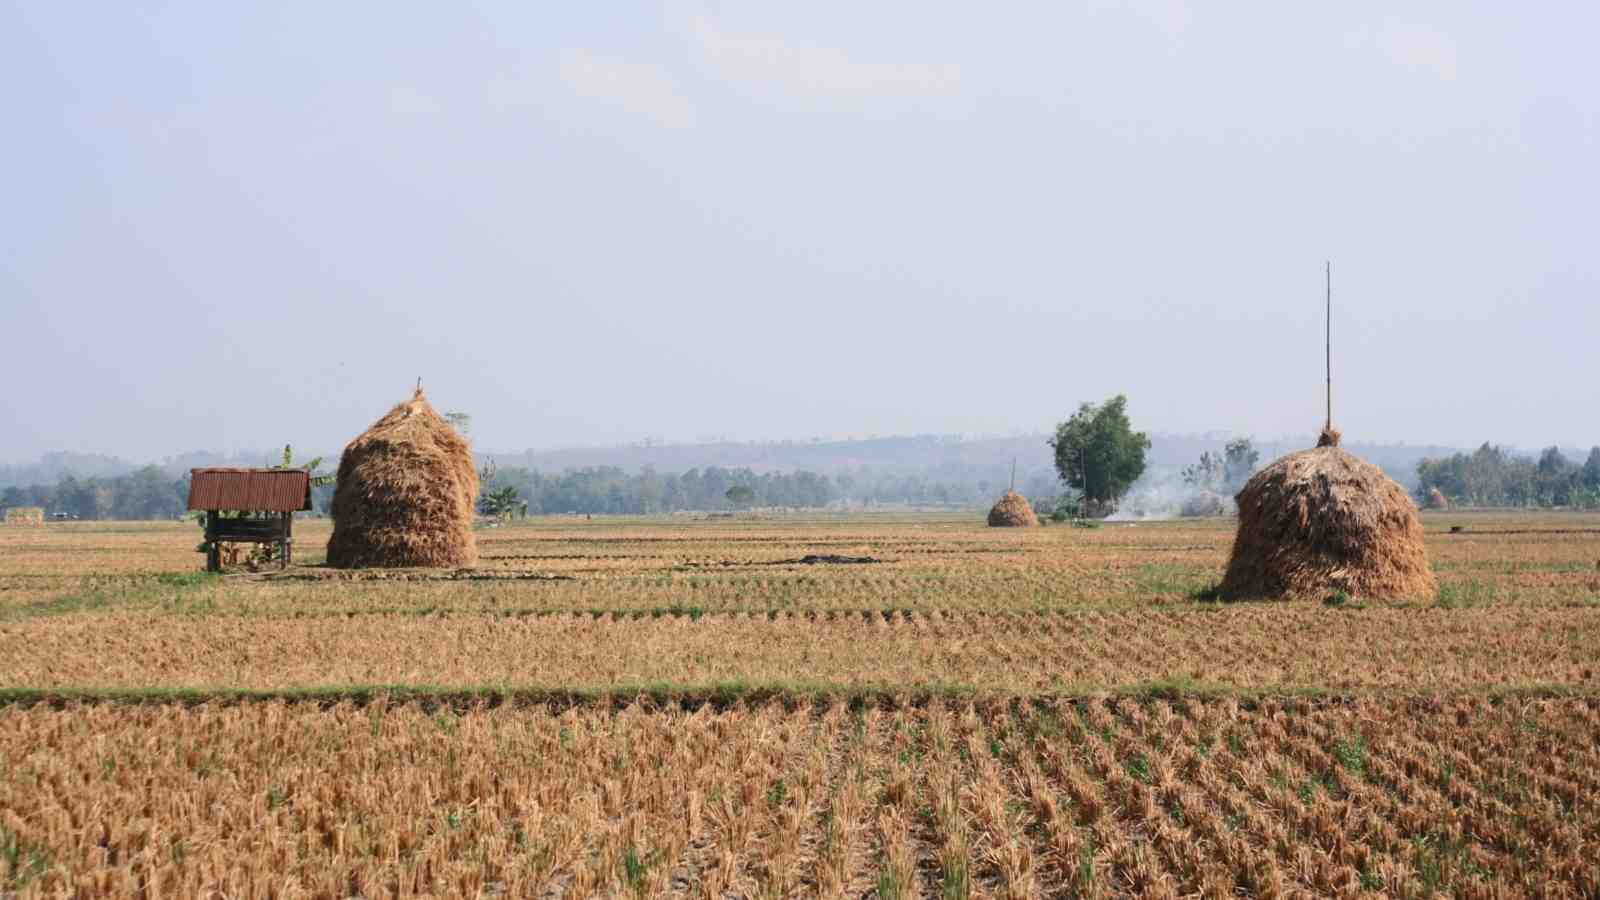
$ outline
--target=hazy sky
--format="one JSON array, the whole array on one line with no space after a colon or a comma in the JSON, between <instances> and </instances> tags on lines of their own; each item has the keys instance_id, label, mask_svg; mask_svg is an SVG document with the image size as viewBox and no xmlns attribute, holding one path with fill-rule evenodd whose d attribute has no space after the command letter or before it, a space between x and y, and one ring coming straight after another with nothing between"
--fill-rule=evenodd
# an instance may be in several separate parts
<instances>
[{"instance_id":1,"label":"hazy sky","mask_svg":"<svg viewBox=\"0 0 1600 900\"><path fill-rule=\"evenodd\" d=\"M0 320L7 388L0 392L0 460L64 448L148 459L197 448L340 447L423 379L436 406L472 413L476 444L496 451L626 441L1046 430L1083 400L1127 392L1135 424L1154 431L1234 430L1266 436L1311 432L1321 422L1323 259L1334 260L1335 417L1353 440L1597 444L1600 323L1600 56L1592 51L1600 7L1589 3L666 3L83 3L43 0L0 7Z\"/></svg>"}]
</instances>

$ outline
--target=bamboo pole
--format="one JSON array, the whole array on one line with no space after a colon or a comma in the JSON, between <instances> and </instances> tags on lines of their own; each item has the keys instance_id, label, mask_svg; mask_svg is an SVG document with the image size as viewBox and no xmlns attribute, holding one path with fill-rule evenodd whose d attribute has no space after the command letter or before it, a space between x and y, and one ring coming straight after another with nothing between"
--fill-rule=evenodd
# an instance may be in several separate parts
<instances>
[{"instance_id":1,"label":"bamboo pole","mask_svg":"<svg viewBox=\"0 0 1600 900\"><path fill-rule=\"evenodd\" d=\"M1332 431L1331 403L1331 259L1326 264L1326 304L1325 337L1326 389L1326 414L1325 429Z\"/></svg>"}]
</instances>

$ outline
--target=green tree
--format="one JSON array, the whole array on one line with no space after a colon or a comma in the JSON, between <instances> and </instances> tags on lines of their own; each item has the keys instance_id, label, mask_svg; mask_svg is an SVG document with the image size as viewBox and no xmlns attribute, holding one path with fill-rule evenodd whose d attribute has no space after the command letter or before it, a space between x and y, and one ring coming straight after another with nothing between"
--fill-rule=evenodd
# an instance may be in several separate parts
<instances>
[{"instance_id":1,"label":"green tree","mask_svg":"<svg viewBox=\"0 0 1600 900\"><path fill-rule=\"evenodd\" d=\"M1592 448L1582 469L1582 479L1585 487L1591 491L1600 491L1600 445Z\"/></svg>"},{"instance_id":2,"label":"green tree","mask_svg":"<svg viewBox=\"0 0 1600 900\"><path fill-rule=\"evenodd\" d=\"M1114 503L1144 472L1146 465L1145 455L1152 444L1146 434L1132 430L1126 411L1127 401L1125 395L1118 395L1102 404L1083 403L1068 421L1059 424L1049 444L1054 448L1056 469L1062 481L1081 492L1086 499L1103 504Z\"/></svg>"},{"instance_id":3,"label":"green tree","mask_svg":"<svg viewBox=\"0 0 1600 900\"><path fill-rule=\"evenodd\" d=\"M744 508L752 502L755 496L755 492L751 487L741 484L737 484L727 489L724 497L736 508Z\"/></svg>"},{"instance_id":4,"label":"green tree","mask_svg":"<svg viewBox=\"0 0 1600 900\"><path fill-rule=\"evenodd\" d=\"M1227 444L1224 451L1222 487L1229 493L1233 493L1243 486L1256 469L1260 458L1260 452L1254 448L1250 438L1239 438Z\"/></svg>"},{"instance_id":5,"label":"green tree","mask_svg":"<svg viewBox=\"0 0 1600 900\"><path fill-rule=\"evenodd\" d=\"M660 511L665 490L660 477L653 466L647 464L643 468L637 480L636 495L639 511L646 514L654 513Z\"/></svg>"},{"instance_id":6,"label":"green tree","mask_svg":"<svg viewBox=\"0 0 1600 900\"><path fill-rule=\"evenodd\" d=\"M1541 474L1549 476L1559 475L1565 472L1571 465L1557 446L1552 446L1545 449L1541 454L1538 464L1538 469Z\"/></svg>"},{"instance_id":7,"label":"green tree","mask_svg":"<svg viewBox=\"0 0 1600 900\"><path fill-rule=\"evenodd\" d=\"M1537 502L1541 505L1565 506L1570 503L1571 489L1581 482L1582 470L1564 457L1557 446L1552 446L1543 451L1537 464Z\"/></svg>"},{"instance_id":8,"label":"green tree","mask_svg":"<svg viewBox=\"0 0 1600 900\"><path fill-rule=\"evenodd\" d=\"M70 474L63 477L57 484L53 497L54 511L67 513L81 519L98 519L97 499L94 481L81 482Z\"/></svg>"},{"instance_id":9,"label":"green tree","mask_svg":"<svg viewBox=\"0 0 1600 900\"><path fill-rule=\"evenodd\" d=\"M479 501L480 512L503 519L509 517L523 505L517 487L513 485L507 485L491 490L487 489L482 492Z\"/></svg>"}]
</instances>

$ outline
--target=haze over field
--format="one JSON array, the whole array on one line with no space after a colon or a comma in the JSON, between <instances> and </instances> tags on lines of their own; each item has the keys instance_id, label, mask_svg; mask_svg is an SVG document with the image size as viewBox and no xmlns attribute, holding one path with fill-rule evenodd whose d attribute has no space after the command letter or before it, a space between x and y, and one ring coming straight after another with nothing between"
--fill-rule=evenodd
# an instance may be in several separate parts
<instances>
[{"instance_id":1,"label":"haze over field","mask_svg":"<svg viewBox=\"0 0 1600 900\"><path fill-rule=\"evenodd\" d=\"M1600 440L1588 416L1600 397L1589 361L1600 325L1594 235L1599 62L1589 48L1600 10L1580 3L1532 9L1485 3L1208 6L1175 2L982 8L953 4L453 4L95 5L31 2L0 6L0 93L5 115L6 214L0 217L0 322L11 384L0 395L0 461L28 461L55 449L155 460L196 448L340 447L407 393L420 374L439 408L471 412L478 447L506 451L633 442L1045 431L1084 401L1126 392L1137 428L1166 433L1306 434L1321 423L1322 260L1334 259L1337 420L1352 441L1588 447Z\"/></svg>"}]
</instances>

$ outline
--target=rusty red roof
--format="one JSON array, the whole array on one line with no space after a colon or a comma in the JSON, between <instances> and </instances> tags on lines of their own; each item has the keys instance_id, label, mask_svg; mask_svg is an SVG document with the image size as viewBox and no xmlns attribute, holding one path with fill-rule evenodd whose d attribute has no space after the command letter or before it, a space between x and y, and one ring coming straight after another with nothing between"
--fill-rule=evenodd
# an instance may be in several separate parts
<instances>
[{"instance_id":1,"label":"rusty red roof","mask_svg":"<svg viewBox=\"0 0 1600 900\"><path fill-rule=\"evenodd\" d=\"M188 510L228 510L286 512L311 509L310 486L310 472L297 469L228 468L198 468L192 470Z\"/></svg>"}]
</instances>

